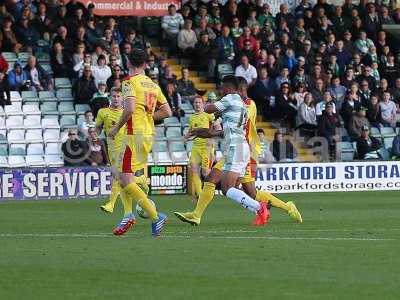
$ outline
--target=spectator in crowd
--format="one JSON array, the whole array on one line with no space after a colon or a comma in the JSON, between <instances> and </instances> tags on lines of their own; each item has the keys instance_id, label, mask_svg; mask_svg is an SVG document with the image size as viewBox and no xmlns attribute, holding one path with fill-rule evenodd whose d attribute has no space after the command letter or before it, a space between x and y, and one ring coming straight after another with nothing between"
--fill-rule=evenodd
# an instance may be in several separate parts
<instances>
[{"instance_id":1,"label":"spectator in crowd","mask_svg":"<svg viewBox=\"0 0 400 300\"><path fill-rule=\"evenodd\" d=\"M255 102L257 107L257 111L265 116L271 112L267 112L270 110L270 98L275 92L275 83L268 75L267 67L264 66L259 69L259 74L257 79L254 85L250 88L249 93L251 97Z\"/></svg>"},{"instance_id":2,"label":"spectator in crowd","mask_svg":"<svg viewBox=\"0 0 400 300\"><path fill-rule=\"evenodd\" d=\"M276 161L273 155L270 150L271 146L267 139L266 140L265 134L263 129L259 128L258 130L257 128L257 134L259 138L261 147L261 152L259 156L259 162L262 163L268 163Z\"/></svg>"},{"instance_id":3,"label":"spectator in crowd","mask_svg":"<svg viewBox=\"0 0 400 300\"><path fill-rule=\"evenodd\" d=\"M10 88L7 76L8 75L3 72L0 72L0 106L4 108L5 105L9 105L11 104L10 97Z\"/></svg>"},{"instance_id":4,"label":"spectator in crowd","mask_svg":"<svg viewBox=\"0 0 400 300\"><path fill-rule=\"evenodd\" d=\"M88 136L88 131L89 127L91 127L95 126L94 118L93 114L91 110L89 110L84 113L84 120L79 124L78 125L79 135L84 139L86 139Z\"/></svg>"},{"instance_id":5,"label":"spectator in crowd","mask_svg":"<svg viewBox=\"0 0 400 300\"><path fill-rule=\"evenodd\" d=\"M186 19L184 23L184 27L180 30L177 37L177 41L178 47L181 53L184 57L189 57L193 54L194 48L198 40L197 39L196 34L192 28L192 22L190 19Z\"/></svg>"},{"instance_id":6,"label":"spectator in crowd","mask_svg":"<svg viewBox=\"0 0 400 300\"><path fill-rule=\"evenodd\" d=\"M21 49L22 45L17 39L16 35L13 29L13 20L11 16L7 16L9 17L4 18L3 25L1 31L2 39L1 41L2 51L7 52L14 52L18 53Z\"/></svg>"},{"instance_id":7,"label":"spectator in crowd","mask_svg":"<svg viewBox=\"0 0 400 300\"><path fill-rule=\"evenodd\" d=\"M31 25L29 20L28 17L23 16L20 20L19 24L16 28L16 34L18 39L22 44L35 50L37 45L37 42L40 36L39 35L35 28Z\"/></svg>"},{"instance_id":8,"label":"spectator in crowd","mask_svg":"<svg viewBox=\"0 0 400 300\"><path fill-rule=\"evenodd\" d=\"M364 126L361 131L361 135L357 140L356 144L358 159L368 159L368 155L372 152L377 151L381 146L381 144L378 139L375 138L369 135L369 128L368 126ZM376 156L371 157L376 159Z\"/></svg>"},{"instance_id":9,"label":"spectator in crowd","mask_svg":"<svg viewBox=\"0 0 400 300\"><path fill-rule=\"evenodd\" d=\"M382 126L381 121L381 110L379 102L379 99L377 95L372 95L370 99L370 102L367 107L367 111L366 116L368 120L372 127L378 127L378 128Z\"/></svg>"},{"instance_id":10,"label":"spectator in crowd","mask_svg":"<svg viewBox=\"0 0 400 300\"><path fill-rule=\"evenodd\" d=\"M195 30L196 35L198 42L201 38L202 33L203 34L207 34L209 39L209 40L214 41L216 38L217 37L214 31L209 27L206 19L204 17L202 20L201 18L199 25Z\"/></svg>"},{"instance_id":11,"label":"spectator in crowd","mask_svg":"<svg viewBox=\"0 0 400 300\"><path fill-rule=\"evenodd\" d=\"M257 77L257 72L256 68L252 65L251 65L247 56L243 55L240 59L240 65L237 66L235 70L235 76L237 76L245 78L247 82L249 87L251 87L255 84Z\"/></svg>"},{"instance_id":12,"label":"spectator in crowd","mask_svg":"<svg viewBox=\"0 0 400 300\"><path fill-rule=\"evenodd\" d=\"M230 35L230 30L229 26L223 26L221 36L216 39L216 46L218 50L218 55L217 62L220 64L224 63L228 63L229 64L233 62L235 58L235 45L234 41Z\"/></svg>"},{"instance_id":13,"label":"spectator in crowd","mask_svg":"<svg viewBox=\"0 0 400 300\"><path fill-rule=\"evenodd\" d=\"M106 63L106 58L104 55L100 54L98 57L97 62L97 66L92 66L92 74L95 80L96 87L97 85L98 87L99 82L106 82L112 75L111 69L110 68Z\"/></svg>"},{"instance_id":14,"label":"spectator in crowd","mask_svg":"<svg viewBox=\"0 0 400 300\"><path fill-rule=\"evenodd\" d=\"M8 71L9 64L8 63L0 52L0 72L5 73L9 72ZM1 41L0 43L0 48L1 46ZM0 35L1 37L1 32Z\"/></svg>"},{"instance_id":15,"label":"spectator in crowd","mask_svg":"<svg viewBox=\"0 0 400 300\"><path fill-rule=\"evenodd\" d=\"M117 80L122 81L124 77L124 75L120 66L118 65L112 69L112 76L108 79L106 83L107 85L108 90L112 90L110 89L115 86L115 81ZM158 78L158 74L157 72L157 76Z\"/></svg>"},{"instance_id":16,"label":"spectator in crowd","mask_svg":"<svg viewBox=\"0 0 400 300\"><path fill-rule=\"evenodd\" d=\"M55 43L53 46L53 50L51 53L51 59L50 61L51 67L55 77L72 77L71 75L72 67L72 63L71 56L65 52L61 43Z\"/></svg>"},{"instance_id":17,"label":"spectator in crowd","mask_svg":"<svg viewBox=\"0 0 400 300\"><path fill-rule=\"evenodd\" d=\"M181 107L182 103L182 99L180 94L176 91L175 85L173 82L169 82L166 86L166 91L165 96L171 108L173 116L177 117L178 118L183 117L185 114L184 110Z\"/></svg>"},{"instance_id":18,"label":"spectator in crowd","mask_svg":"<svg viewBox=\"0 0 400 300\"><path fill-rule=\"evenodd\" d=\"M98 111L102 108L108 107L109 105L109 100L107 90L107 86L105 82L99 82L97 92L94 94L89 103L91 109L95 118L97 117L97 115Z\"/></svg>"},{"instance_id":19,"label":"spectator in crowd","mask_svg":"<svg viewBox=\"0 0 400 300\"><path fill-rule=\"evenodd\" d=\"M323 94L323 96L322 101L317 103L316 106L316 112L317 118L321 117L326 109L327 105L331 106L332 112L334 114L336 114L336 106L331 95L329 91L325 91Z\"/></svg>"},{"instance_id":20,"label":"spectator in crowd","mask_svg":"<svg viewBox=\"0 0 400 300\"><path fill-rule=\"evenodd\" d=\"M168 83L173 83L175 87L177 84L177 78L175 74L173 72L171 66L167 65L164 73L163 76L160 76L160 85L163 90L166 91L166 90Z\"/></svg>"},{"instance_id":21,"label":"spectator in crowd","mask_svg":"<svg viewBox=\"0 0 400 300\"><path fill-rule=\"evenodd\" d=\"M8 75L8 81L10 89L19 91L26 90L30 87L30 81L28 81L28 76L25 70L24 70L19 62L15 62L13 70L10 71Z\"/></svg>"},{"instance_id":22,"label":"spectator in crowd","mask_svg":"<svg viewBox=\"0 0 400 300\"><path fill-rule=\"evenodd\" d=\"M74 51L74 43L70 36L68 35L68 31L66 27L62 25L60 25L57 30L57 35L55 36L53 40L53 44L57 42L59 42L63 47L66 52L71 53Z\"/></svg>"},{"instance_id":23,"label":"spectator in crowd","mask_svg":"<svg viewBox=\"0 0 400 300\"><path fill-rule=\"evenodd\" d=\"M27 64L24 69L27 75L27 77L30 82L30 89L33 90L37 91L50 90L52 89L52 82L51 78L47 72L38 64L37 65L37 60L35 56L30 56L28 60Z\"/></svg>"},{"instance_id":24,"label":"spectator in crowd","mask_svg":"<svg viewBox=\"0 0 400 300\"><path fill-rule=\"evenodd\" d=\"M105 143L98 137L95 126L90 126L88 129L88 136L86 141L88 149L88 155L87 160L91 166L103 166L108 164L108 158Z\"/></svg>"},{"instance_id":25,"label":"spectator in crowd","mask_svg":"<svg viewBox=\"0 0 400 300\"><path fill-rule=\"evenodd\" d=\"M350 120L348 128L349 134L352 139L355 140L361 136L362 129L366 126L369 128L370 124L367 118L366 117L366 113L367 109L363 106L358 108L356 114L354 114Z\"/></svg>"},{"instance_id":26,"label":"spectator in crowd","mask_svg":"<svg viewBox=\"0 0 400 300\"><path fill-rule=\"evenodd\" d=\"M400 157L400 131L393 140L392 145L392 154L391 152L392 158L399 159Z\"/></svg>"},{"instance_id":27,"label":"spectator in crowd","mask_svg":"<svg viewBox=\"0 0 400 300\"><path fill-rule=\"evenodd\" d=\"M325 106L325 110L324 110L322 115L318 122L319 135L325 138L328 144L329 150L330 155L332 156L335 150L335 146L339 139L338 131L340 127L340 122L338 116L334 112L334 105L328 101Z\"/></svg>"},{"instance_id":28,"label":"spectator in crowd","mask_svg":"<svg viewBox=\"0 0 400 300\"><path fill-rule=\"evenodd\" d=\"M383 99L382 100L379 104L381 112L381 121L384 127L385 126L392 127L396 127L397 117L397 108L395 103L391 100L391 96L389 92L385 92L383 95Z\"/></svg>"},{"instance_id":29,"label":"spectator in crowd","mask_svg":"<svg viewBox=\"0 0 400 300\"><path fill-rule=\"evenodd\" d=\"M276 100L276 117L285 125L292 129L295 127L295 123L297 114L297 102L294 96L291 92L290 85L287 83L282 83L280 90L277 95Z\"/></svg>"},{"instance_id":30,"label":"spectator in crowd","mask_svg":"<svg viewBox=\"0 0 400 300\"><path fill-rule=\"evenodd\" d=\"M67 141L62 144L62 151L64 155L64 165L69 166L75 166L88 165L87 156L88 150L87 143L78 139L78 134L76 129L71 128L68 132L68 137Z\"/></svg>"},{"instance_id":31,"label":"spectator in crowd","mask_svg":"<svg viewBox=\"0 0 400 300\"><path fill-rule=\"evenodd\" d=\"M168 14L162 18L162 25L164 39L168 46L170 54L176 54L177 44L177 40L180 29L184 24L184 20L181 14L176 12L176 6L172 4L168 6Z\"/></svg>"},{"instance_id":32,"label":"spectator in crowd","mask_svg":"<svg viewBox=\"0 0 400 300\"><path fill-rule=\"evenodd\" d=\"M196 66L198 71L207 71L207 80L213 81L215 76L216 60L215 44L209 39L209 34L206 32L202 32L200 35L199 41L195 44L194 55L196 59Z\"/></svg>"},{"instance_id":33,"label":"spectator in crowd","mask_svg":"<svg viewBox=\"0 0 400 300\"><path fill-rule=\"evenodd\" d=\"M309 136L314 136L317 128L317 118L315 106L313 97L311 93L307 93L304 98L304 100L300 105L298 111L298 124L297 128L302 130Z\"/></svg>"},{"instance_id":34,"label":"spectator in crowd","mask_svg":"<svg viewBox=\"0 0 400 300\"><path fill-rule=\"evenodd\" d=\"M189 69L185 67L181 70L182 77L177 82L177 92L185 99L191 101L193 100L197 93L197 91L194 84L189 78Z\"/></svg>"},{"instance_id":35,"label":"spectator in crowd","mask_svg":"<svg viewBox=\"0 0 400 300\"><path fill-rule=\"evenodd\" d=\"M335 103L338 107L341 107L344 101L344 99L346 95L347 89L342 84L341 86L341 81L339 77L333 77L331 81L331 84L328 90L332 96Z\"/></svg>"},{"instance_id":36,"label":"spectator in crowd","mask_svg":"<svg viewBox=\"0 0 400 300\"><path fill-rule=\"evenodd\" d=\"M278 131L276 131L274 135L274 139L271 145L271 151L276 161L293 161L297 156L297 151L293 144L287 139L284 139L283 134L282 132Z\"/></svg>"},{"instance_id":37,"label":"spectator in crowd","mask_svg":"<svg viewBox=\"0 0 400 300\"><path fill-rule=\"evenodd\" d=\"M83 75L77 80L73 86L72 93L74 97L74 104L89 104L90 99L92 99L92 97L97 91L97 89L94 78L92 75L92 73L90 65L85 65L83 71Z\"/></svg>"}]
</instances>

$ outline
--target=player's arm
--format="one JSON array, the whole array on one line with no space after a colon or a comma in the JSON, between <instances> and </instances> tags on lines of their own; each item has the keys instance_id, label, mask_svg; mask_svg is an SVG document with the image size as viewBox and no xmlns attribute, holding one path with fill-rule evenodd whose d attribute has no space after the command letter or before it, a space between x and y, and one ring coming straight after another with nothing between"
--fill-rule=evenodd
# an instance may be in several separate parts
<instances>
[{"instance_id":1,"label":"player's arm","mask_svg":"<svg viewBox=\"0 0 400 300\"><path fill-rule=\"evenodd\" d=\"M111 129L108 136L113 140L115 136L119 131L127 122L132 115L135 109L135 102L136 98L134 97L127 97L124 101L124 107L123 112L116 126Z\"/></svg>"},{"instance_id":2,"label":"player's arm","mask_svg":"<svg viewBox=\"0 0 400 300\"><path fill-rule=\"evenodd\" d=\"M223 137L223 131L221 130L216 130L213 128L196 128L190 131L190 136L193 137L206 138Z\"/></svg>"},{"instance_id":3,"label":"player's arm","mask_svg":"<svg viewBox=\"0 0 400 300\"><path fill-rule=\"evenodd\" d=\"M96 118L95 126L96 132L99 136L100 135L103 129L104 124L104 120L102 112L102 110L99 110L98 114Z\"/></svg>"},{"instance_id":4,"label":"player's arm","mask_svg":"<svg viewBox=\"0 0 400 300\"><path fill-rule=\"evenodd\" d=\"M164 103L159 107L157 111L154 112L153 117L155 123L160 122L164 119L172 116L172 111L168 103Z\"/></svg>"},{"instance_id":5,"label":"player's arm","mask_svg":"<svg viewBox=\"0 0 400 300\"><path fill-rule=\"evenodd\" d=\"M220 112L217 107L214 103L207 103L204 108L204 111L207 113L215 113Z\"/></svg>"}]
</instances>

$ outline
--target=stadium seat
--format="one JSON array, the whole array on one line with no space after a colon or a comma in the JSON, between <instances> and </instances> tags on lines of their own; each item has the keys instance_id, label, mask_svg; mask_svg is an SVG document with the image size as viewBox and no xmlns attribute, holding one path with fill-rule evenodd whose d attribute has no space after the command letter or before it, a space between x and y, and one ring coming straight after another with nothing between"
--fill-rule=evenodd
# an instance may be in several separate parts
<instances>
[{"instance_id":1,"label":"stadium seat","mask_svg":"<svg viewBox=\"0 0 400 300\"><path fill-rule=\"evenodd\" d=\"M39 103L40 101L40 100L38 96L37 92L33 91L22 91L21 93L22 101L25 103Z\"/></svg>"},{"instance_id":2,"label":"stadium seat","mask_svg":"<svg viewBox=\"0 0 400 300\"><path fill-rule=\"evenodd\" d=\"M191 140L189 141L187 141L186 144L186 149L188 153L190 153L192 149L193 143L193 141Z\"/></svg>"},{"instance_id":3,"label":"stadium seat","mask_svg":"<svg viewBox=\"0 0 400 300\"><path fill-rule=\"evenodd\" d=\"M10 117L6 119L6 124L7 130L16 129L23 129L25 128L23 122L23 117L21 116L10 116Z\"/></svg>"},{"instance_id":4,"label":"stadium seat","mask_svg":"<svg viewBox=\"0 0 400 300\"><path fill-rule=\"evenodd\" d=\"M0 116L0 128L2 129L6 128L6 121L5 116Z\"/></svg>"},{"instance_id":5,"label":"stadium seat","mask_svg":"<svg viewBox=\"0 0 400 300\"><path fill-rule=\"evenodd\" d=\"M57 90L56 95L57 98L59 102L73 102L74 100L71 89L60 89L62 90Z\"/></svg>"},{"instance_id":6,"label":"stadium seat","mask_svg":"<svg viewBox=\"0 0 400 300\"><path fill-rule=\"evenodd\" d=\"M56 167L63 166L64 164L64 162L62 156L58 155L46 155L45 154L44 159L46 166L51 167Z\"/></svg>"},{"instance_id":7,"label":"stadium seat","mask_svg":"<svg viewBox=\"0 0 400 300\"><path fill-rule=\"evenodd\" d=\"M220 64L217 66L218 78L220 80L222 80L223 77L227 75L231 75L235 73L234 72L232 66L229 64Z\"/></svg>"},{"instance_id":8,"label":"stadium seat","mask_svg":"<svg viewBox=\"0 0 400 300\"><path fill-rule=\"evenodd\" d=\"M73 103L69 102L63 102L58 105L58 111L60 116L62 116L71 115L75 117L76 113L74 108Z\"/></svg>"},{"instance_id":9,"label":"stadium seat","mask_svg":"<svg viewBox=\"0 0 400 300\"><path fill-rule=\"evenodd\" d=\"M169 143L169 148L170 152L179 152L183 151L186 152L185 146L184 143L180 142L173 142L173 141Z\"/></svg>"},{"instance_id":10,"label":"stadium seat","mask_svg":"<svg viewBox=\"0 0 400 300\"><path fill-rule=\"evenodd\" d=\"M343 127L340 127L339 129L339 133L341 137L342 142L350 142L350 140L351 140L349 135L347 129Z\"/></svg>"},{"instance_id":11,"label":"stadium seat","mask_svg":"<svg viewBox=\"0 0 400 300\"><path fill-rule=\"evenodd\" d=\"M60 119L60 125L62 129L71 128L77 128L76 122L76 118L75 115L62 115Z\"/></svg>"},{"instance_id":12,"label":"stadium seat","mask_svg":"<svg viewBox=\"0 0 400 300\"><path fill-rule=\"evenodd\" d=\"M46 165L45 161L43 157L43 155L28 155L25 157L26 163L26 165L30 167L45 167Z\"/></svg>"},{"instance_id":13,"label":"stadium seat","mask_svg":"<svg viewBox=\"0 0 400 300\"><path fill-rule=\"evenodd\" d=\"M165 141L156 141L153 146L153 152L167 152L168 150L167 142Z\"/></svg>"},{"instance_id":14,"label":"stadium seat","mask_svg":"<svg viewBox=\"0 0 400 300\"><path fill-rule=\"evenodd\" d=\"M0 156L8 156L8 145L6 144L0 144Z\"/></svg>"},{"instance_id":15,"label":"stadium seat","mask_svg":"<svg viewBox=\"0 0 400 300\"><path fill-rule=\"evenodd\" d=\"M24 156L16 155L10 155L8 158L8 165L11 167L15 168L22 167L26 167L26 164Z\"/></svg>"},{"instance_id":16,"label":"stadium seat","mask_svg":"<svg viewBox=\"0 0 400 300\"><path fill-rule=\"evenodd\" d=\"M86 111L91 110L89 106L90 105L84 104L76 104L75 106L76 114L79 115L83 115Z\"/></svg>"},{"instance_id":17,"label":"stadium seat","mask_svg":"<svg viewBox=\"0 0 400 300\"><path fill-rule=\"evenodd\" d=\"M394 137L386 137L386 139L385 137L383 141L384 143L384 147L390 152L388 153L392 153L392 149Z\"/></svg>"},{"instance_id":18,"label":"stadium seat","mask_svg":"<svg viewBox=\"0 0 400 300\"><path fill-rule=\"evenodd\" d=\"M153 158L152 153L149 153L148 155L147 164L150 165L154 165L154 161Z\"/></svg>"},{"instance_id":19,"label":"stadium seat","mask_svg":"<svg viewBox=\"0 0 400 300\"><path fill-rule=\"evenodd\" d=\"M172 164L172 161L170 157L169 152L153 152L153 159L155 163L156 164L161 165Z\"/></svg>"},{"instance_id":20,"label":"stadium seat","mask_svg":"<svg viewBox=\"0 0 400 300\"><path fill-rule=\"evenodd\" d=\"M43 142L42 129L27 129L25 135L25 142L28 143L39 143Z\"/></svg>"},{"instance_id":21,"label":"stadium seat","mask_svg":"<svg viewBox=\"0 0 400 300\"><path fill-rule=\"evenodd\" d=\"M162 141L166 140L165 132L165 128L163 127L156 127L155 130L155 140L160 141Z\"/></svg>"},{"instance_id":22,"label":"stadium seat","mask_svg":"<svg viewBox=\"0 0 400 300\"><path fill-rule=\"evenodd\" d=\"M44 52L41 52L36 54L37 61L43 66L44 63L50 63L50 55L48 53Z\"/></svg>"},{"instance_id":23,"label":"stadium seat","mask_svg":"<svg viewBox=\"0 0 400 300\"><path fill-rule=\"evenodd\" d=\"M8 142L7 139L7 131L3 129L1 130L0 131L0 144L3 144Z\"/></svg>"},{"instance_id":24,"label":"stadium seat","mask_svg":"<svg viewBox=\"0 0 400 300\"><path fill-rule=\"evenodd\" d=\"M18 60L22 62L22 63L26 63L31 55L29 52L19 52L18 55Z\"/></svg>"},{"instance_id":25,"label":"stadium seat","mask_svg":"<svg viewBox=\"0 0 400 300\"><path fill-rule=\"evenodd\" d=\"M370 135L373 137L377 138L381 138L381 134L378 128L376 127L371 127L370 131Z\"/></svg>"},{"instance_id":26,"label":"stadium seat","mask_svg":"<svg viewBox=\"0 0 400 300\"><path fill-rule=\"evenodd\" d=\"M12 103L18 102L22 102L22 98L20 93L17 91L10 91L10 99Z\"/></svg>"},{"instance_id":27,"label":"stadium seat","mask_svg":"<svg viewBox=\"0 0 400 300\"><path fill-rule=\"evenodd\" d=\"M23 112L20 105L16 104L11 104L13 105L6 105L4 109L6 116L6 117L13 116L22 116L23 114Z\"/></svg>"},{"instance_id":28,"label":"stadium seat","mask_svg":"<svg viewBox=\"0 0 400 300\"><path fill-rule=\"evenodd\" d=\"M58 113L57 102L45 102L40 106L40 110L42 114L42 116L46 117L46 116L50 115L54 115L58 116L59 112Z\"/></svg>"},{"instance_id":29,"label":"stadium seat","mask_svg":"<svg viewBox=\"0 0 400 300\"><path fill-rule=\"evenodd\" d=\"M56 96L53 91L40 91L39 94L39 98L41 102L56 102L58 101Z\"/></svg>"},{"instance_id":30,"label":"stadium seat","mask_svg":"<svg viewBox=\"0 0 400 300\"><path fill-rule=\"evenodd\" d=\"M391 155L387 148L381 147L383 148L380 148L377 152L380 158L384 160L389 160L391 159Z\"/></svg>"},{"instance_id":31,"label":"stadium seat","mask_svg":"<svg viewBox=\"0 0 400 300\"><path fill-rule=\"evenodd\" d=\"M33 115L41 115L41 110L40 112L39 108L37 104L26 104L22 106L22 109L24 116Z\"/></svg>"},{"instance_id":32,"label":"stadium seat","mask_svg":"<svg viewBox=\"0 0 400 300\"><path fill-rule=\"evenodd\" d=\"M0 119L3 118L5 118L6 114L5 116L5 112L2 106L0 106Z\"/></svg>"},{"instance_id":33,"label":"stadium seat","mask_svg":"<svg viewBox=\"0 0 400 300\"><path fill-rule=\"evenodd\" d=\"M70 80L67 78L55 78L55 87L57 90L60 89L68 89L72 88L72 86Z\"/></svg>"},{"instance_id":34,"label":"stadium seat","mask_svg":"<svg viewBox=\"0 0 400 300\"><path fill-rule=\"evenodd\" d=\"M42 129L60 129L60 127L59 123L57 119L49 118L43 118L42 121Z\"/></svg>"},{"instance_id":35,"label":"stadium seat","mask_svg":"<svg viewBox=\"0 0 400 300\"><path fill-rule=\"evenodd\" d=\"M45 129L43 133L43 139L45 143L57 142L60 141L60 134L59 129Z\"/></svg>"},{"instance_id":36,"label":"stadium seat","mask_svg":"<svg viewBox=\"0 0 400 300\"><path fill-rule=\"evenodd\" d=\"M180 140L184 137L182 137L181 128L179 127L168 127L166 130L166 136L168 140Z\"/></svg>"},{"instance_id":37,"label":"stadium seat","mask_svg":"<svg viewBox=\"0 0 400 300\"><path fill-rule=\"evenodd\" d=\"M186 150L182 151L171 152L171 158L174 164L183 163L188 163L189 159L188 155L186 151Z\"/></svg>"},{"instance_id":38,"label":"stadium seat","mask_svg":"<svg viewBox=\"0 0 400 300\"><path fill-rule=\"evenodd\" d=\"M41 117L39 116L35 116L35 115L33 116L27 116L23 121L24 126L27 130L28 129L42 128L41 123Z\"/></svg>"},{"instance_id":39,"label":"stadium seat","mask_svg":"<svg viewBox=\"0 0 400 300\"><path fill-rule=\"evenodd\" d=\"M28 144L27 149L27 155L44 155L43 143L33 143L32 144Z\"/></svg>"},{"instance_id":40,"label":"stadium seat","mask_svg":"<svg viewBox=\"0 0 400 300\"><path fill-rule=\"evenodd\" d=\"M53 71L50 64L46 63L42 63L44 64L41 64L42 68L50 75L53 75Z\"/></svg>"},{"instance_id":41,"label":"stadium seat","mask_svg":"<svg viewBox=\"0 0 400 300\"><path fill-rule=\"evenodd\" d=\"M46 144L45 149L45 154L48 155L59 155L59 157L62 153L61 148L61 143L57 142L50 142Z\"/></svg>"},{"instance_id":42,"label":"stadium seat","mask_svg":"<svg viewBox=\"0 0 400 300\"><path fill-rule=\"evenodd\" d=\"M9 166L7 158L7 156L0 156L0 168L8 168Z\"/></svg>"},{"instance_id":43,"label":"stadium seat","mask_svg":"<svg viewBox=\"0 0 400 300\"><path fill-rule=\"evenodd\" d=\"M10 64L11 64L15 63L18 59L16 53L14 52L2 52L2 55L6 61Z\"/></svg>"},{"instance_id":44,"label":"stadium seat","mask_svg":"<svg viewBox=\"0 0 400 300\"><path fill-rule=\"evenodd\" d=\"M181 124L178 118L174 117L171 117L164 119L164 123L165 127L181 127Z\"/></svg>"},{"instance_id":45,"label":"stadium seat","mask_svg":"<svg viewBox=\"0 0 400 300\"><path fill-rule=\"evenodd\" d=\"M189 131L189 127L184 127L183 130L182 134L183 134L184 137Z\"/></svg>"},{"instance_id":46,"label":"stadium seat","mask_svg":"<svg viewBox=\"0 0 400 300\"><path fill-rule=\"evenodd\" d=\"M25 143L25 129L10 129L7 135L7 139L8 143Z\"/></svg>"},{"instance_id":47,"label":"stadium seat","mask_svg":"<svg viewBox=\"0 0 400 300\"><path fill-rule=\"evenodd\" d=\"M218 160L222 158L223 156L223 152L218 150L217 152L216 150L216 155L215 156L216 160Z\"/></svg>"},{"instance_id":48,"label":"stadium seat","mask_svg":"<svg viewBox=\"0 0 400 300\"><path fill-rule=\"evenodd\" d=\"M381 134L383 138L394 137L396 136L396 134L395 130L391 127L382 127L380 130Z\"/></svg>"},{"instance_id":49,"label":"stadium seat","mask_svg":"<svg viewBox=\"0 0 400 300\"><path fill-rule=\"evenodd\" d=\"M17 143L18 144L10 144L9 147L9 155L12 156L14 155L19 156L25 156L26 154L26 146L25 144L21 144Z\"/></svg>"},{"instance_id":50,"label":"stadium seat","mask_svg":"<svg viewBox=\"0 0 400 300\"><path fill-rule=\"evenodd\" d=\"M189 118L187 117L181 117L180 122L182 127L188 127L189 125Z\"/></svg>"},{"instance_id":51,"label":"stadium seat","mask_svg":"<svg viewBox=\"0 0 400 300\"><path fill-rule=\"evenodd\" d=\"M340 160L343 161L351 161L353 160L355 155L355 151L353 147L352 143L348 142L339 142L337 145L337 146L340 151Z\"/></svg>"}]
</instances>

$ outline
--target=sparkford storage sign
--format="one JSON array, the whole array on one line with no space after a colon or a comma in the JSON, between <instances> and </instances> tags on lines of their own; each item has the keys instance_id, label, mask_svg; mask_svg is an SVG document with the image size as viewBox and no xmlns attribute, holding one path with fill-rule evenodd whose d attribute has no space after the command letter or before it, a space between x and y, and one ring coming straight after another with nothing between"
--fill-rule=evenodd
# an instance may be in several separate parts
<instances>
[{"instance_id":1,"label":"sparkford storage sign","mask_svg":"<svg viewBox=\"0 0 400 300\"><path fill-rule=\"evenodd\" d=\"M257 171L256 184L257 188L275 193L312 192L356 191L381 190L400 190L400 163L397 161L364 161L362 162L313 163L292 163L265 165L260 165Z\"/></svg>"}]
</instances>

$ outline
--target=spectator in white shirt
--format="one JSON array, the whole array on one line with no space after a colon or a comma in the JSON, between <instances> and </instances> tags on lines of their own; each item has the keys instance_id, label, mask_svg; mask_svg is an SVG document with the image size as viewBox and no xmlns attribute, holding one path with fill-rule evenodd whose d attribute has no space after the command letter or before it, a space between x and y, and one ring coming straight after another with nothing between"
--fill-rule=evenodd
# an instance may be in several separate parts
<instances>
[{"instance_id":1,"label":"spectator in white shirt","mask_svg":"<svg viewBox=\"0 0 400 300\"><path fill-rule=\"evenodd\" d=\"M381 110L381 114L382 124L385 126L397 127L396 126L397 119L396 114L396 104L391 100L391 96L389 92L384 92L383 95L383 99L380 103L379 105Z\"/></svg>"},{"instance_id":2,"label":"spectator in white shirt","mask_svg":"<svg viewBox=\"0 0 400 300\"><path fill-rule=\"evenodd\" d=\"M197 43L197 39L196 34L192 28L192 20L188 19L186 19L184 24L184 28L178 33L177 41L178 43L178 47L184 55L190 57L191 53L193 53L194 48L196 43Z\"/></svg>"},{"instance_id":3,"label":"spectator in white shirt","mask_svg":"<svg viewBox=\"0 0 400 300\"><path fill-rule=\"evenodd\" d=\"M329 91L325 91L323 95L323 101L317 103L315 110L316 110L316 115L317 117L321 117L323 112L325 109L327 104L330 103L332 107L332 113L335 114L336 114L336 110L335 103L332 101L333 99Z\"/></svg>"},{"instance_id":4,"label":"spectator in white shirt","mask_svg":"<svg viewBox=\"0 0 400 300\"><path fill-rule=\"evenodd\" d=\"M165 41L169 48L170 54L175 54L177 47L177 39L180 28L184 25L184 20L181 14L176 12L176 5L172 4L168 6L168 15L166 15L162 18L162 22L161 26L163 30L163 37Z\"/></svg>"},{"instance_id":5,"label":"spectator in white shirt","mask_svg":"<svg viewBox=\"0 0 400 300\"><path fill-rule=\"evenodd\" d=\"M245 55L244 54L241 58L241 64L235 68L235 76L239 76L245 78L249 86L249 87L253 86L256 81L257 77L257 72L256 68L249 63L249 58Z\"/></svg>"},{"instance_id":6,"label":"spectator in white shirt","mask_svg":"<svg viewBox=\"0 0 400 300\"><path fill-rule=\"evenodd\" d=\"M108 78L112 76L112 73L110 67L106 64L106 60L105 56L101 54L98 58L97 62L97 66L92 66L92 74L95 80L96 87L98 87L98 83L101 82L107 82Z\"/></svg>"},{"instance_id":7,"label":"spectator in white shirt","mask_svg":"<svg viewBox=\"0 0 400 300\"><path fill-rule=\"evenodd\" d=\"M88 131L89 127L95 127L95 123L94 118L92 111L89 110L85 112L84 116L84 120L79 124L78 125L79 130L79 134L81 138L86 139L88 136Z\"/></svg>"}]
</instances>

